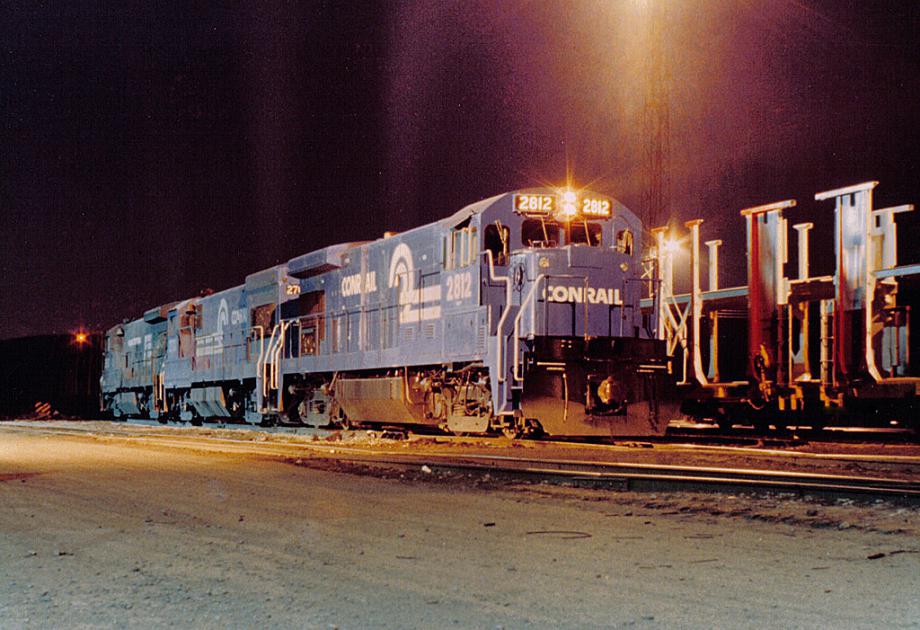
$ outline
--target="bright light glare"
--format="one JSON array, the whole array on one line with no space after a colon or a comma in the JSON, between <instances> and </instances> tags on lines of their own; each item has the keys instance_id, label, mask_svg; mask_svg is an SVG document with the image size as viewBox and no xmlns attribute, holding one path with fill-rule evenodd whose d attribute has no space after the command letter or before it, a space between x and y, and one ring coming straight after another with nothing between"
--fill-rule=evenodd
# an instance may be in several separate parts
<instances>
[{"instance_id":1,"label":"bright light glare","mask_svg":"<svg viewBox=\"0 0 920 630\"><path fill-rule=\"evenodd\" d=\"M569 204L575 204L577 198L576 193L570 190L566 190L563 194L563 201Z\"/></svg>"},{"instance_id":2,"label":"bright light glare","mask_svg":"<svg viewBox=\"0 0 920 630\"><path fill-rule=\"evenodd\" d=\"M81 332L79 332L74 335L74 340L79 344L85 344L88 340L88 334Z\"/></svg>"},{"instance_id":3,"label":"bright light glare","mask_svg":"<svg viewBox=\"0 0 920 630\"><path fill-rule=\"evenodd\" d=\"M564 203L562 207L562 215L566 217L571 217L577 215L577 209L574 203Z\"/></svg>"},{"instance_id":4,"label":"bright light glare","mask_svg":"<svg viewBox=\"0 0 920 630\"><path fill-rule=\"evenodd\" d=\"M664 251L671 254L675 254L680 252L681 248L680 244L678 240L672 237L665 241L663 247Z\"/></svg>"}]
</instances>

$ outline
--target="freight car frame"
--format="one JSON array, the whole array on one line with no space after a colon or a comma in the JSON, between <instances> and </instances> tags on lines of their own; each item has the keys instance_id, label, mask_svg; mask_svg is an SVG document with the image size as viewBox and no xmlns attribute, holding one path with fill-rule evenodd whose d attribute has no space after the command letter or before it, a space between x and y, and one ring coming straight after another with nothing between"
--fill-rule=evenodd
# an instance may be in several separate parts
<instances>
[{"instance_id":1,"label":"freight car frame","mask_svg":"<svg viewBox=\"0 0 920 630\"><path fill-rule=\"evenodd\" d=\"M918 428L916 413L920 379L910 357L910 306L901 296L902 283L920 277L920 264L898 265L896 215L914 210L910 204L874 209L873 192L879 182L872 181L815 194L816 201L834 201L834 275L813 277L809 271L809 232L812 222L793 225L798 235L798 278L790 279L786 274L788 230L784 213L797 205L792 199L741 210L746 224L748 285L722 289L718 283L718 240L709 240L709 291L702 291L700 279L700 220L686 222L690 232L691 291L683 294L673 293L673 252L665 246L666 228L656 229L657 253L663 271L661 297L643 300L643 309L658 311L659 335L678 356L683 376L683 411L694 417L712 419L726 427L738 422L766 425L806 424L819 427L832 420L867 425L898 423ZM720 348L720 325L731 324L740 312L746 324L747 345L742 369L731 374L721 365L725 350Z\"/></svg>"}]
</instances>

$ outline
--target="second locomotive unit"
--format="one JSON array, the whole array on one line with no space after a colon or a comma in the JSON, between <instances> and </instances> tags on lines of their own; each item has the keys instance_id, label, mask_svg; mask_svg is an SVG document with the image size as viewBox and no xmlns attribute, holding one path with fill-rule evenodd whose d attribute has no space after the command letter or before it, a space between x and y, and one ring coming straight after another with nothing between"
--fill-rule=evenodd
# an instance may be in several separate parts
<instances>
[{"instance_id":1,"label":"second locomotive unit","mask_svg":"<svg viewBox=\"0 0 920 630\"><path fill-rule=\"evenodd\" d=\"M333 245L248 276L243 284L223 291L158 307L107 331L102 407L117 417L141 417L198 422L214 418L244 422L433 427L450 432L611 436L663 434L677 408L664 341L656 340L654 314L644 319L639 305L643 286L654 286L654 275L643 278L640 219L616 200L592 192L528 188L477 202L440 221L373 241Z\"/></svg>"}]
</instances>

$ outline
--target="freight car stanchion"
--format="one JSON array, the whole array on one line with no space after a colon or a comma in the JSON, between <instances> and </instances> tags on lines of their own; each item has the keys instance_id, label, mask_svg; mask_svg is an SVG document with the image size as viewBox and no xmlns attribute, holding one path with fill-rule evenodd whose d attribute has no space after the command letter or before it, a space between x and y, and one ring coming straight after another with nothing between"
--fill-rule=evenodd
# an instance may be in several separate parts
<instances>
[{"instance_id":1,"label":"freight car stanchion","mask_svg":"<svg viewBox=\"0 0 920 630\"><path fill-rule=\"evenodd\" d=\"M748 249L748 368L756 389L752 385L750 405L764 407L778 400L782 409L782 388L788 386L788 374L785 368L785 351L787 347L782 314L788 301L788 284L784 272L784 265L787 261L786 239L787 233L787 223L782 211L796 205L795 200L786 200L742 210L741 215L745 218Z\"/></svg>"},{"instance_id":2,"label":"freight car stanchion","mask_svg":"<svg viewBox=\"0 0 920 630\"><path fill-rule=\"evenodd\" d=\"M835 275L814 277L809 273L809 222L794 225L798 235L798 277L791 281L785 274L788 235L783 211L796 205L794 199L742 210L747 226L748 286L720 290L711 274L709 291L699 291L697 266L692 264L693 284L690 294L674 295L663 285L662 300L676 308L689 305L690 324L664 315L660 331L672 344L681 343L690 348L694 388L685 399L683 410L696 418L711 418L726 426L736 421L761 425L823 425L832 420L864 425L866 418L876 418L875 423L897 420L920 426L911 411L920 390L920 379L909 358L909 307L899 295L899 279L920 275L920 265L898 266L895 215L914 209L908 204L875 210L871 207L875 181L816 194L815 200L835 200ZM740 307L747 318L748 348L745 368L732 374L719 364L719 312ZM709 334L710 362L708 373L701 377L696 362L699 345L693 339L704 314L711 313ZM812 351L817 346L821 369L814 373ZM688 222L695 243L699 223ZM716 262L714 247L710 251L710 275ZM652 309L652 300L644 300L643 309ZM663 234L656 234L661 248Z\"/></svg>"},{"instance_id":3,"label":"freight car stanchion","mask_svg":"<svg viewBox=\"0 0 920 630\"><path fill-rule=\"evenodd\" d=\"M706 387L709 383L702 366L702 358L700 340L700 323L703 305L699 277L700 271L699 267L700 247L700 226L703 222L702 218L686 222L685 226L691 229L691 283L692 283L690 304L691 322L691 353L694 376L699 384Z\"/></svg>"},{"instance_id":4,"label":"freight car stanchion","mask_svg":"<svg viewBox=\"0 0 920 630\"><path fill-rule=\"evenodd\" d=\"M901 376L907 364L907 344L900 344L901 330L886 335L885 308L892 309L897 291L897 273L886 274L880 279L877 273L884 270L894 272L897 265L897 233L893 215L914 210L912 204L874 210L872 196L877 180L816 194L815 200L835 200L835 252L837 264L834 329L836 372L847 381L865 371L876 383L896 386L920 384L920 379ZM860 329L862 333L863 358L861 362L855 347ZM881 350L888 360L888 365L879 366L875 356ZM881 312L876 312L876 304L882 304Z\"/></svg>"},{"instance_id":5,"label":"freight car stanchion","mask_svg":"<svg viewBox=\"0 0 920 630\"><path fill-rule=\"evenodd\" d=\"M713 310L710 314L710 351L708 377L717 383L720 379L718 353L718 346L717 342L719 334L719 316L717 310ZM718 249L722 244L721 240L716 239L704 242L708 249L708 271L709 291L717 290L719 285L718 266ZM703 301L701 296L701 306Z\"/></svg>"}]
</instances>

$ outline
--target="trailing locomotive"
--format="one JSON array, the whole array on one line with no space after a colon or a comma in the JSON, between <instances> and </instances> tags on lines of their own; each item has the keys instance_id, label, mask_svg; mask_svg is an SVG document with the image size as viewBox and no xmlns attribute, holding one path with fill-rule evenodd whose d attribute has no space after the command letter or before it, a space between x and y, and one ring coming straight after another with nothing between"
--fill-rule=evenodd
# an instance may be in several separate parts
<instances>
[{"instance_id":1,"label":"trailing locomotive","mask_svg":"<svg viewBox=\"0 0 920 630\"><path fill-rule=\"evenodd\" d=\"M640 307L642 287L655 286L654 273L644 276L640 249L641 223L635 215L614 199L585 191L529 189L499 195L468 206L448 218L374 241L333 245L248 276L243 284L220 292L157 307L106 332L102 407L116 417L140 417L197 422L214 418L253 423L412 425L464 433L506 432L514 435L537 431L555 435L661 435L677 411L665 342L657 339L656 313L643 317Z\"/></svg>"}]
</instances>

